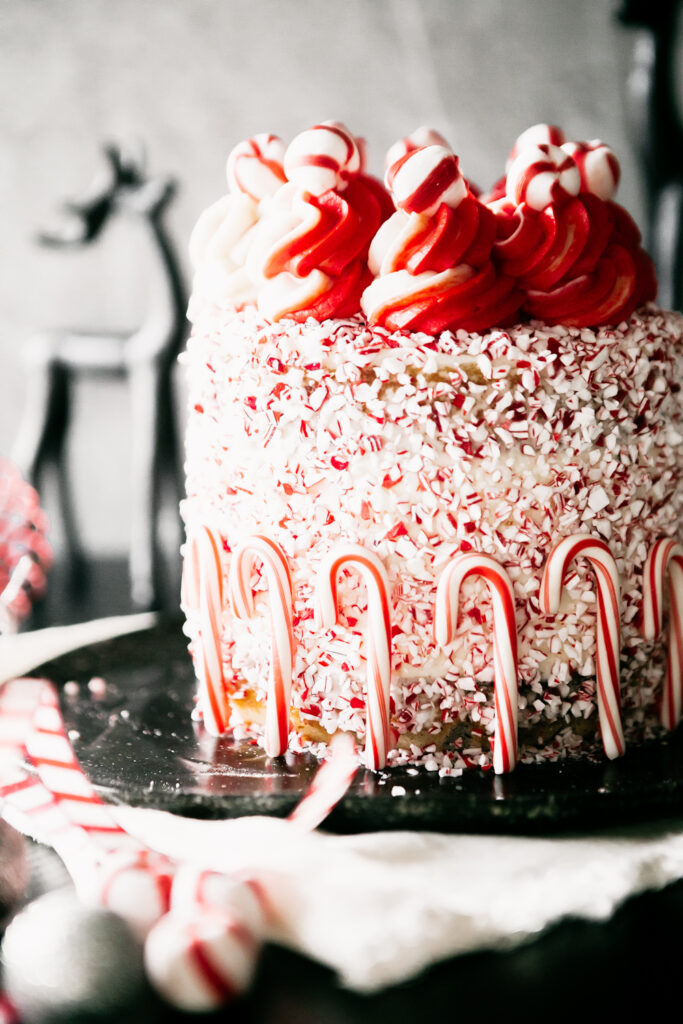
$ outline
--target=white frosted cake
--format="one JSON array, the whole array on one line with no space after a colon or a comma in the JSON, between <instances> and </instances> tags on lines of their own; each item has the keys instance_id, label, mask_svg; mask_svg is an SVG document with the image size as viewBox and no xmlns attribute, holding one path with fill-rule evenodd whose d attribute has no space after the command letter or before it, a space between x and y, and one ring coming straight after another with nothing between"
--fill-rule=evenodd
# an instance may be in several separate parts
<instances>
[{"instance_id":1,"label":"white frosted cake","mask_svg":"<svg viewBox=\"0 0 683 1024\"><path fill-rule=\"evenodd\" d=\"M610 756L676 725L680 716L683 550L675 543L681 520L681 317L652 305L657 287L630 216L612 201L619 168L607 146L568 143L555 127L537 126L516 142L505 182L478 198L443 138L423 129L391 148L385 188L363 171L362 144L333 121L301 134L287 148L273 136L258 136L234 149L227 164L231 192L201 216L190 246L197 273L190 308L193 332L183 359L189 384L185 567L182 603L198 680L198 711L210 733L254 737L272 755L309 748L319 753L337 731L354 733L370 768L412 761L447 775L474 766L509 772L516 763Z\"/></svg>"}]
</instances>

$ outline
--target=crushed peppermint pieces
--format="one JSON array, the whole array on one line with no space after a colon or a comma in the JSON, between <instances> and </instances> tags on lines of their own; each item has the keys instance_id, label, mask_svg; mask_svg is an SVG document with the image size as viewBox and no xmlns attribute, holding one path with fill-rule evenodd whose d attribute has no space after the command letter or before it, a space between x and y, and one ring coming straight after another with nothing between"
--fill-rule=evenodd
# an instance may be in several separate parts
<instances>
[{"instance_id":1,"label":"crushed peppermint pieces","mask_svg":"<svg viewBox=\"0 0 683 1024\"><path fill-rule=\"evenodd\" d=\"M479 334L409 335L368 327L362 319L267 323L253 310L230 313L192 299L194 331L183 358L189 382L186 521L218 523L228 552L255 531L270 537L287 553L294 580L296 653L291 707L328 734L342 730L365 736L365 589L356 577L341 577L339 626L320 632L311 613L317 565L333 545L354 541L378 553L391 580L393 640L392 724L399 734L390 764L418 763L443 775L491 765L489 739L495 731L490 599L484 586L470 579L463 584L456 640L445 650L433 642L433 607L437 579L453 554L473 549L499 559L513 583L518 631L520 726L538 727L541 744L521 749L521 760L560 760L595 744L580 724L595 719L595 590L589 567L577 562L566 584L567 600L557 618L541 615L538 586L551 543L576 531L592 531L610 543L622 581L622 701L627 738L655 730L655 706L664 672L665 644L644 642L637 628L642 566L655 538L677 535L682 512L681 317L651 307L621 326L590 330L533 323ZM223 608L223 657L227 686L236 700L248 689L263 701L269 666L267 602L258 598L255 618L237 621ZM464 726L479 745L458 750L455 738ZM187 635L196 636L197 624L188 610ZM255 575L257 595L266 585ZM555 726L544 741L543 725Z\"/></svg>"}]
</instances>

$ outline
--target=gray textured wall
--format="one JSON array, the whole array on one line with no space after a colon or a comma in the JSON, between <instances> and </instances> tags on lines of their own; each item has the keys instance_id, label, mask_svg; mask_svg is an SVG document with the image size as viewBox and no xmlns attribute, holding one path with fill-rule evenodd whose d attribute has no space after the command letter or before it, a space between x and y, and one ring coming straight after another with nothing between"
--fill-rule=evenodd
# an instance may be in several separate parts
<instances>
[{"instance_id":1,"label":"gray textured wall","mask_svg":"<svg viewBox=\"0 0 683 1024\"><path fill-rule=\"evenodd\" d=\"M0 454L9 452L26 390L21 343L35 328L64 325L125 327L134 323L144 301L144 283L123 229L113 230L98 248L86 254L57 254L40 250L32 242L32 232L49 218L58 200L85 187L98 163L98 141L138 135L147 142L153 169L174 172L183 184L171 224L182 251L197 212L224 191L224 160L233 143L257 131L272 130L286 138L322 118L342 119L369 141L372 165L379 171L386 146L421 123L429 123L448 135L467 175L486 186L498 175L513 139L524 127L539 121L560 122L572 138L601 137L612 144L622 161L621 201L639 218L642 209L637 178L625 132L622 83L633 36L614 22L614 0L307 0L0 0L0 218L2 237L0 276ZM101 551L123 550L127 542L128 407L124 391L91 386L80 395L73 435L72 458L86 545Z\"/></svg>"}]
</instances>

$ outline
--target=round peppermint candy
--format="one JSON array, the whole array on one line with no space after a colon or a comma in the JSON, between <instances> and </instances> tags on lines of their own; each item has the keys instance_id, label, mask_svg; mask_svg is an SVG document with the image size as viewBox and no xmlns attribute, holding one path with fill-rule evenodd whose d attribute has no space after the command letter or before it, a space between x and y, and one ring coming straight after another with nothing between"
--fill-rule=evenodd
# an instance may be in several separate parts
<instances>
[{"instance_id":1,"label":"round peppermint candy","mask_svg":"<svg viewBox=\"0 0 683 1024\"><path fill-rule=\"evenodd\" d=\"M388 169L385 180L397 207L407 212L430 215L436 212L442 203L455 209L467 195L467 185L460 171L457 157L446 146L432 145L411 151Z\"/></svg>"}]
</instances>

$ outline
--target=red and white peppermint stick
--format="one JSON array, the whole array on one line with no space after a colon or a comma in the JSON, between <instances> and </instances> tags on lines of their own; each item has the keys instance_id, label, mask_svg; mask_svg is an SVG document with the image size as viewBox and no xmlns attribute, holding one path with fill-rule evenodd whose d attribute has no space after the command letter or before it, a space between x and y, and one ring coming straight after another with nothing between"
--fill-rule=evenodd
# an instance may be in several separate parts
<instances>
[{"instance_id":1,"label":"red and white peppermint stick","mask_svg":"<svg viewBox=\"0 0 683 1024\"><path fill-rule=\"evenodd\" d=\"M587 534L575 534L559 542L551 551L545 566L541 583L540 602L544 614L555 614L559 612L564 584L571 563L577 558L582 557L588 560L595 574L597 587L596 668L599 721L604 749L607 757L613 759L623 754L625 747L621 718L619 672L620 650L620 582L615 560L605 541Z\"/></svg>"},{"instance_id":2,"label":"red and white peppermint stick","mask_svg":"<svg viewBox=\"0 0 683 1024\"><path fill-rule=\"evenodd\" d=\"M277 136L265 133L260 133L238 144L230 153L227 160L226 174L230 190L234 193L241 192L257 202L266 197L274 194L286 180L284 168L285 143Z\"/></svg>"},{"instance_id":3,"label":"red and white peppermint stick","mask_svg":"<svg viewBox=\"0 0 683 1024\"><path fill-rule=\"evenodd\" d=\"M578 167L571 156L561 148L548 144L540 144L535 146L524 147L512 164L507 174L506 183L506 195L517 204L524 202L533 209L541 211L551 204L559 204L578 194L581 186L581 178Z\"/></svg>"},{"instance_id":4,"label":"red and white peppermint stick","mask_svg":"<svg viewBox=\"0 0 683 1024\"><path fill-rule=\"evenodd\" d=\"M184 607L197 613L199 634L194 643L194 663L199 685L198 693L199 703L205 726L212 735L219 736L226 732L230 719L230 710L225 691L222 652L223 575L221 555L222 543L217 533L207 525L195 527L188 537L184 559L182 597Z\"/></svg>"},{"instance_id":5,"label":"red and white peppermint stick","mask_svg":"<svg viewBox=\"0 0 683 1024\"><path fill-rule=\"evenodd\" d=\"M33 720L40 705L43 688L50 685L44 680L31 678L21 678L6 682L0 689L0 804L2 816L22 833L53 847L66 863L80 866L83 857L91 851L92 841L85 831L76 826L65 816L56 799L44 786L40 780L29 775L24 765L26 757L26 742L33 727Z\"/></svg>"},{"instance_id":6,"label":"red and white peppermint stick","mask_svg":"<svg viewBox=\"0 0 683 1024\"><path fill-rule=\"evenodd\" d=\"M322 766L317 772L310 787L305 795L289 816L289 820L295 823L300 830L311 831L320 825L346 793L358 768L358 761L355 742L350 734L338 733L331 741L326 759Z\"/></svg>"},{"instance_id":7,"label":"red and white peppermint stick","mask_svg":"<svg viewBox=\"0 0 683 1024\"><path fill-rule=\"evenodd\" d=\"M412 150L388 168L385 178L386 186L392 193L396 206L406 212L428 215L435 214L442 203L455 209L467 195L467 185L459 169L458 159L447 147L432 145L424 148Z\"/></svg>"},{"instance_id":8,"label":"red and white peppermint stick","mask_svg":"<svg viewBox=\"0 0 683 1024\"><path fill-rule=\"evenodd\" d=\"M0 693L0 716L15 704L20 691L24 715L29 720L24 732L25 747L20 753L17 747L14 768L5 765L0 783L0 797L3 817L21 832L50 846L59 854L72 878L81 898L107 907L123 916L142 938L168 907L172 866L165 858L147 851L119 827L80 769L65 732L53 687L47 681L26 679L7 684ZM28 755L38 770L39 778L29 776L20 761Z\"/></svg>"},{"instance_id":9,"label":"red and white peppermint stick","mask_svg":"<svg viewBox=\"0 0 683 1024\"><path fill-rule=\"evenodd\" d=\"M537 146L543 144L548 144L554 146L562 146L565 141L565 133L558 126L539 123L528 128L518 136L506 161L506 171L509 169L522 150L531 146Z\"/></svg>"},{"instance_id":10,"label":"red and white peppermint stick","mask_svg":"<svg viewBox=\"0 0 683 1024\"><path fill-rule=\"evenodd\" d=\"M366 634L367 690L366 697L367 713L365 758L368 767L375 770L382 768L386 762L390 742L389 705L391 674L391 635L390 586L383 564L376 554L359 545L350 544L331 551L321 563L316 591L316 610L318 619L323 628L330 629L336 625L339 613L338 590L338 574L343 569L353 569L359 572L366 584L368 598Z\"/></svg>"},{"instance_id":11,"label":"red and white peppermint stick","mask_svg":"<svg viewBox=\"0 0 683 1024\"><path fill-rule=\"evenodd\" d=\"M287 179L311 195L318 196L331 189L344 190L348 177L359 172L361 165L361 158L355 139L344 125L332 121L321 123L301 133L293 139L286 151L284 159L284 168Z\"/></svg>"},{"instance_id":12,"label":"red and white peppermint stick","mask_svg":"<svg viewBox=\"0 0 683 1024\"><path fill-rule=\"evenodd\" d=\"M683 706L683 546L671 539L660 539L652 546L647 557L643 574L643 590L641 631L646 640L654 641L661 633L663 624L664 586L668 577L669 615L667 669L660 713L661 724L672 731L679 723Z\"/></svg>"},{"instance_id":13,"label":"red and white peppermint stick","mask_svg":"<svg viewBox=\"0 0 683 1024\"><path fill-rule=\"evenodd\" d=\"M456 635L460 588L465 579L474 576L481 577L486 583L492 600L493 620L494 699L496 714L496 726L493 763L496 774L513 771L517 761L518 680L517 673L517 638L514 597L511 583L505 570L491 555L475 552L468 552L456 556L449 562L441 575L437 589L434 624L435 640L443 646L452 643Z\"/></svg>"},{"instance_id":14,"label":"red and white peppermint stick","mask_svg":"<svg viewBox=\"0 0 683 1024\"><path fill-rule=\"evenodd\" d=\"M6 766L13 767L22 761L25 755L26 740L33 726L33 720L46 681L34 678L17 678L4 683L0 689L0 778Z\"/></svg>"},{"instance_id":15,"label":"red and white peppermint stick","mask_svg":"<svg viewBox=\"0 0 683 1024\"><path fill-rule=\"evenodd\" d=\"M424 125L419 127L409 135L395 142L388 150L385 159L385 169L387 170L410 152L430 146L440 146L452 152L452 149L447 140L438 132Z\"/></svg>"},{"instance_id":16,"label":"red and white peppermint stick","mask_svg":"<svg viewBox=\"0 0 683 1024\"><path fill-rule=\"evenodd\" d=\"M573 158L579 169L581 180L581 191L591 193L604 200L610 200L616 193L620 178L620 166L616 156L608 146L599 140L593 140L589 142L565 142L561 148Z\"/></svg>"},{"instance_id":17,"label":"red and white peppermint stick","mask_svg":"<svg viewBox=\"0 0 683 1024\"><path fill-rule=\"evenodd\" d=\"M101 849L106 852L140 847L114 819L109 809L99 797L78 763L65 730L55 688L45 681L42 687L31 730L26 738L26 751L42 783L57 801L68 819L99 843Z\"/></svg>"},{"instance_id":18,"label":"red and white peppermint stick","mask_svg":"<svg viewBox=\"0 0 683 1024\"><path fill-rule=\"evenodd\" d=\"M235 552L232 559L228 584L231 605L236 616L243 619L252 617L255 611L254 596L251 580L254 563L260 560L267 580L271 638L271 656L266 711L264 746L269 756L279 756L288 748L289 718L294 643L292 610L293 606L292 580L286 555L276 543L261 535L252 535Z\"/></svg>"}]
</instances>

